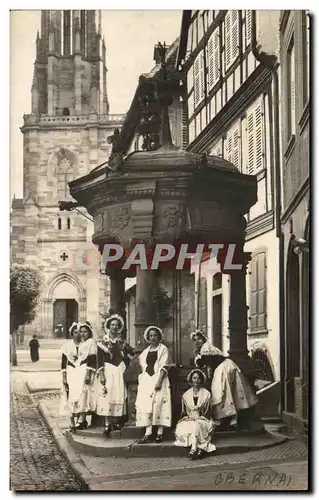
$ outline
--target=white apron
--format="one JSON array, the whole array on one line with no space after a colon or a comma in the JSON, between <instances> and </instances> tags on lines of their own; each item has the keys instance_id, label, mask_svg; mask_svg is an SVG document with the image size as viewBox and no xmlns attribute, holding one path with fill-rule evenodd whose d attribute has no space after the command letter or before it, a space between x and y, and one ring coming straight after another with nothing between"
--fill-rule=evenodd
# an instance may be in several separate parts
<instances>
[{"instance_id":1,"label":"white apron","mask_svg":"<svg viewBox=\"0 0 319 500\"><path fill-rule=\"evenodd\" d=\"M254 406L257 404L258 400L252 388L244 375L238 366L231 360L227 358L215 370L211 385L212 399L212 409L214 417L217 421L226 417L232 417L231 425L235 425L237 422L237 412Z\"/></svg>"},{"instance_id":2,"label":"white apron","mask_svg":"<svg viewBox=\"0 0 319 500\"><path fill-rule=\"evenodd\" d=\"M121 417L126 415L126 403L127 391L123 375L126 368L124 362L122 361L119 366L115 366L110 363L104 363L104 370L106 381L107 394L104 394L104 386L100 383L99 374L96 378L96 383L95 387L97 399L96 413L101 416L116 417Z\"/></svg>"},{"instance_id":3,"label":"white apron","mask_svg":"<svg viewBox=\"0 0 319 500\"><path fill-rule=\"evenodd\" d=\"M87 384L84 383L88 366L86 363L81 364L81 362L85 361L89 355L96 354L96 345L94 339L88 339L86 342L80 343L77 351L73 340L68 341L61 351L74 366L67 365L66 370L67 380L69 388L69 393L68 395L62 383L61 394L60 415L77 415L80 413L90 413L95 411L96 404L94 394L94 382ZM75 360L76 354L79 357ZM89 369L94 372L94 369Z\"/></svg>"},{"instance_id":4,"label":"white apron","mask_svg":"<svg viewBox=\"0 0 319 500\"><path fill-rule=\"evenodd\" d=\"M182 414L187 416L182 417L177 424L175 432L175 441L173 445L183 447L191 447L195 449L200 449L209 453L215 451L216 447L211 442L211 440L215 425L213 421L208 419L204 416L209 412L211 401L210 393L205 388L201 388L197 395L198 399L196 406L194 403L193 394L193 387L184 393L182 400Z\"/></svg>"},{"instance_id":5,"label":"white apron","mask_svg":"<svg viewBox=\"0 0 319 500\"><path fill-rule=\"evenodd\" d=\"M165 376L160 390L155 392L155 386L158 380L162 368L169 363L169 353L167 348L164 344L160 344L157 350L157 359L154 368L154 374L151 376L145 371L147 367L146 359L150 350L150 346L143 351L139 357L139 361L143 372L138 376L138 386L136 402L136 427L148 427L149 425L171 427L171 412L172 414L170 385L168 376Z\"/></svg>"}]
</instances>

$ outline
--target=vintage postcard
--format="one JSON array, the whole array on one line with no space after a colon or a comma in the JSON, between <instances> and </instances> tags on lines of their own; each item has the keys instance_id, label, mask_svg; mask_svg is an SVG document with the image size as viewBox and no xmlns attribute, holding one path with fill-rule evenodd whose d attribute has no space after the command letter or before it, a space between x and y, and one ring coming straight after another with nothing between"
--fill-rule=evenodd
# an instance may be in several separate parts
<instances>
[{"instance_id":1,"label":"vintage postcard","mask_svg":"<svg viewBox=\"0 0 319 500\"><path fill-rule=\"evenodd\" d=\"M310 223L309 122L311 13L303 10L14 10L10 11L11 138L10 285L10 344L11 392L10 489L16 492L151 491L308 491L308 468L309 294Z\"/></svg>"}]
</instances>

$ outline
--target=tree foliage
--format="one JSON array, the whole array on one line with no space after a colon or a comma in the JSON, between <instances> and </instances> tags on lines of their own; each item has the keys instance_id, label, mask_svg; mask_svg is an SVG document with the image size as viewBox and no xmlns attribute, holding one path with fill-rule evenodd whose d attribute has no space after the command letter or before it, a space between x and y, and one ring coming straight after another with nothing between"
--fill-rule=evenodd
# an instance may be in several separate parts
<instances>
[{"instance_id":1,"label":"tree foliage","mask_svg":"<svg viewBox=\"0 0 319 500\"><path fill-rule=\"evenodd\" d=\"M28 267L13 265L10 270L10 333L14 332L20 325L24 325L32 322L36 315L36 308L38 304L40 293L41 283L42 281L39 272L35 269Z\"/></svg>"}]
</instances>

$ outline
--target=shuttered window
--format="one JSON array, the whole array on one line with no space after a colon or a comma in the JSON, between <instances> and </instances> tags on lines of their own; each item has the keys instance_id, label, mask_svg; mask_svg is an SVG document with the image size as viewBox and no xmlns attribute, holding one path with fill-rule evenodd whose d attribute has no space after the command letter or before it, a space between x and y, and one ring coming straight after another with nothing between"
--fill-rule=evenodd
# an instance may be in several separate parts
<instances>
[{"instance_id":1,"label":"shuttered window","mask_svg":"<svg viewBox=\"0 0 319 500\"><path fill-rule=\"evenodd\" d=\"M250 10L246 10L245 13L245 45L246 49L250 44L251 42L252 24L252 11Z\"/></svg>"},{"instance_id":2,"label":"shuttered window","mask_svg":"<svg viewBox=\"0 0 319 500\"><path fill-rule=\"evenodd\" d=\"M252 258L250 276L250 307L249 311L250 325L250 332L265 331L267 328L267 324L266 295L267 291L266 280L266 273L267 269L266 262L266 252L262 252L257 254Z\"/></svg>"},{"instance_id":3,"label":"shuttered window","mask_svg":"<svg viewBox=\"0 0 319 500\"><path fill-rule=\"evenodd\" d=\"M205 52L201 51L195 60L194 65L194 90L195 108L201 103L204 97L205 93L205 84L204 61L204 53Z\"/></svg>"},{"instance_id":4,"label":"shuttered window","mask_svg":"<svg viewBox=\"0 0 319 500\"><path fill-rule=\"evenodd\" d=\"M227 132L226 139L226 153L225 158L236 166L240 171L241 165L241 142L240 127L239 123L234 126Z\"/></svg>"},{"instance_id":5,"label":"shuttered window","mask_svg":"<svg viewBox=\"0 0 319 500\"><path fill-rule=\"evenodd\" d=\"M210 38L207 45L208 77L208 87L209 91L217 84L220 78L220 43L219 28L215 29Z\"/></svg>"},{"instance_id":6,"label":"shuttered window","mask_svg":"<svg viewBox=\"0 0 319 500\"><path fill-rule=\"evenodd\" d=\"M247 111L246 126L246 156L245 160L246 166L246 173L249 175L254 175L264 168L264 148L263 125L264 120L263 105L261 100Z\"/></svg>"},{"instance_id":7,"label":"shuttered window","mask_svg":"<svg viewBox=\"0 0 319 500\"><path fill-rule=\"evenodd\" d=\"M293 37L287 53L287 91L288 97L287 103L288 117L288 135L287 139L289 140L292 135L295 135L296 131L296 120L295 97L295 80L296 82L295 73L295 57L294 42Z\"/></svg>"},{"instance_id":8,"label":"shuttered window","mask_svg":"<svg viewBox=\"0 0 319 500\"><path fill-rule=\"evenodd\" d=\"M227 71L239 55L239 12L236 10L232 10L227 12L224 23L225 37L225 70Z\"/></svg>"}]
</instances>

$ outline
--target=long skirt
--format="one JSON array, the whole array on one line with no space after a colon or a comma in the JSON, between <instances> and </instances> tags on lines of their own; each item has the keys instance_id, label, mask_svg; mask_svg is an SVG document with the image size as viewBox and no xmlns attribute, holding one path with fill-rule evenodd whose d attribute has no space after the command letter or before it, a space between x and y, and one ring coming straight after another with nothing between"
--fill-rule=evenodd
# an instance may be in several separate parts
<instances>
[{"instance_id":1,"label":"long skirt","mask_svg":"<svg viewBox=\"0 0 319 500\"><path fill-rule=\"evenodd\" d=\"M204 417L193 418L189 417L185 417L177 423L175 433L175 439L174 446L197 448L210 453L216 450L216 446L211 443L211 439L215 424Z\"/></svg>"},{"instance_id":2,"label":"long skirt","mask_svg":"<svg viewBox=\"0 0 319 500\"><path fill-rule=\"evenodd\" d=\"M212 401L212 408L214 419L218 421L227 417L232 417L231 422L232 426L237 423L237 414L239 410L250 408L256 405L258 401L257 397L248 381L238 366L231 359L227 359L219 365L215 371L211 385Z\"/></svg>"},{"instance_id":3,"label":"long skirt","mask_svg":"<svg viewBox=\"0 0 319 500\"><path fill-rule=\"evenodd\" d=\"M39 348L30 348L30 354L31 360L32 362L36 362L39 361Z\"/></svg>"},{"instance_id":4,"label":"long skirt","mask_svg":"<svg viewBox=\"0 0 319 500\"><path fill-rule=\"evenodd\" d=\"M136 402L136 427L148 427L149 425L171 427L171 415L172 411L170 386L168 377L165 377L162 384L161 390L155 392L155 386L158 380L158 374L154 374L153 376L150 376L145 372L140 374L138 380L138 386Z\"/></svg>"},{"instance_id":5,"label":"long skirt","mask_svg":"<svg viewBox=\"0 0 319 500\"><path fill-rule=\"evenodd\" d=\"M123 361L119 366L115 366L109 363L105 363L104 370L106 381L107 394L104 393L104 386L100 383L99 376L96 377L96 390L97 400L96 413L101 416L112 417L121 417L126 415L126 405L127 391L123 376L125 369L125 365Z\"/></svg>"},{"instance_id":6,"label":"long skirt","mask_svg":"<svg viewBox=\"0 0 319 500\"><path fill-rule=\"evenodd\" d=\"M84 382L86 375L86 363L77 367L67 366L67 380L69 388L69 392L68 395L63 385L62 387L61 394L60 415L77 415L81 413L91 413L95 411L96 401L95 403L94 387L92 383L86 385Z\"/></svg>"}]
</instances>

